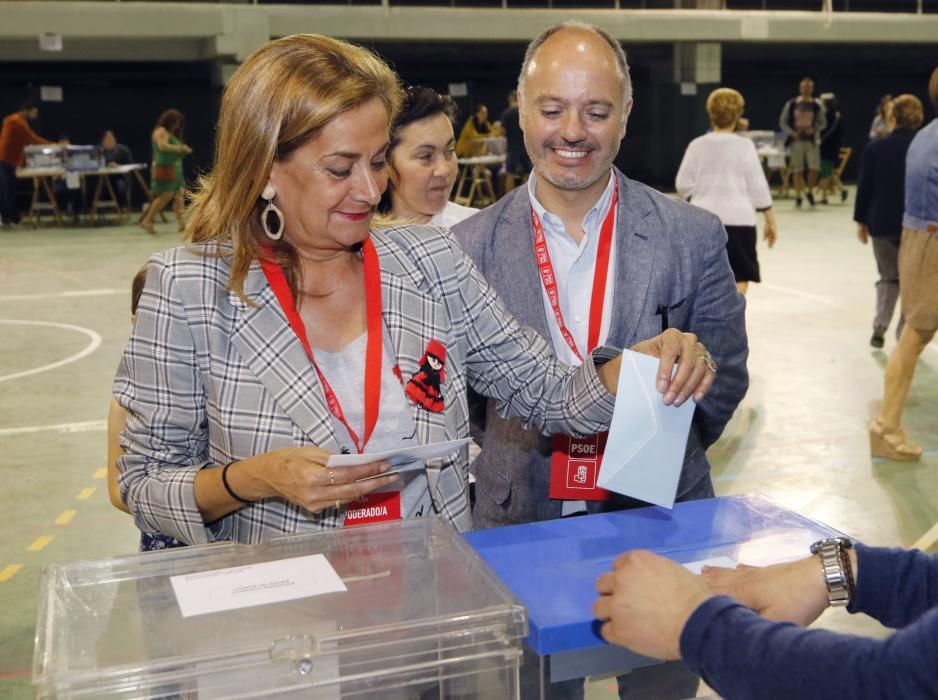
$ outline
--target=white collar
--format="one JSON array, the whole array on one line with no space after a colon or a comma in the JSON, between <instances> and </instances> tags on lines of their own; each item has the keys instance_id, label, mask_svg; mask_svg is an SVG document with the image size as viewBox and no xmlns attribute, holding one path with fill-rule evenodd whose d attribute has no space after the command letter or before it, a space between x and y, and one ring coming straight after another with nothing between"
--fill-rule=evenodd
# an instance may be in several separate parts
<instances>
[{"instance_id":1,"label":"white collar","mask_svg":"<svg viewBox=\"0 0 938 700\"><path fill-rule=\"evenodd\" d=\"M608 182L603 192L594 205L587 213L582 222L582 229L584 233L584 240L591 237L591 229L596 228L595 223L601 220L607 213L613 199L613 190L616 185L616 178L614 172L610 169ZM542 223L546 232L553 233L561 233L568 236L561 218L545 209L535 196L536 186L536 173L532 171L527 184L529 196L533 209Z\"/></svg>"}]
</instances>

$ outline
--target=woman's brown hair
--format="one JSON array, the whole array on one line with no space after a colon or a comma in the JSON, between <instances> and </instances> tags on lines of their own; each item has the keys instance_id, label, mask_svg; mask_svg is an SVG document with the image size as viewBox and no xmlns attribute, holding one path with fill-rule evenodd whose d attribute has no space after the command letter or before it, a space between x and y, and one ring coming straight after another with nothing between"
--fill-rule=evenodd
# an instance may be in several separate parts
<instances>
[{"instance_id":1,"label":"woman's brown hair","mask_svg":"<svg viewBox=\"0 0 938 700\"><path fill-rule=\"evenodd\" d=\"M895 122L896 128L905 129L915 129L919 127L923 121L924 115L923 105L917 96L909 94L901 94L892 101L891 108L892 117Z\"/></svg>"},{"instance_id":2,"label":"woman's brown hair","mask_svg":"<svg viewBox=\"0 0 938 700\"><path fill-rule=\"evenodd\" d=\"M183 114L177 109L168 109L161 114L156 123L155 128L163 127L169 132L181 140L185 124L185 119Z\"/></svg>"},{"instance_id":3,"label":"woman's brown hair","mask_svg":"<svg viewBox=\"0 0 938 700\"><path fill-rule=\"evenodd\" d=\"M929 97L936 115L938 115L938 67L936 67L932 73L930 78L928 92Z\"/></svg>"},{"instance_id":4,"label":"woman's brown hair","mask_svg":"<svg viewBox=\"0 0 938 700\"><path fill-rule=\"evenodd\" d=\"M212 171L200 178L198 191L193 194L191 212L186 229L186 238L193 243L212 242L232 245L232 258L229 288L243 298L243 283L252 262L263 255L262 246L271 248L278 263L282 265L295 295L299 284L296 252L285 239L273 242L264 235L259 216L266 203L260 198L275 160L286 161L333 119L375 98L384 102L390 123L401 103L401 89L396 75L384 62L368 50L337 39L304 33L271 41L250 56L237 71L224 91L216 136L215 158Z\"/></svg>"}]
</instances>

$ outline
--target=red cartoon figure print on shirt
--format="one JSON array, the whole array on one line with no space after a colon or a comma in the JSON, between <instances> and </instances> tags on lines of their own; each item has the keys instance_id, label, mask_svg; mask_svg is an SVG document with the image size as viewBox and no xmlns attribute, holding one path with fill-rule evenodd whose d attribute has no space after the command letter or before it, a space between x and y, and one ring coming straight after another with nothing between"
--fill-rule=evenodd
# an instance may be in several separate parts
<instances>
[{"instance_id":1,"label":"red cartoon figure print on shirt","mask_svg":"<svg viewBox=\"0 0 938 700\"><path fill-rule=\"evenodd\" d=\"M429 411L439 413L444 411L444 398L441 391L441 385L445 380L445 368L446 351L443 345L434 339L431 339L420 361L420 367L407 383L405 389L407 396L417 404Z\"/></svg>"}]
</instances>

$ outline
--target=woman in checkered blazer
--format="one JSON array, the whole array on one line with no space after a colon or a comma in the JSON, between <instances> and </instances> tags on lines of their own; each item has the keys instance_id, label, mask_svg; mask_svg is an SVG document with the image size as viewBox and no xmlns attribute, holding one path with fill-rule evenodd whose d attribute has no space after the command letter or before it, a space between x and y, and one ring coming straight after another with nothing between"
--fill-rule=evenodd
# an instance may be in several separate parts
<instances>
[{"instance_id":1,"label":"woman in checkered blazer","mask_svg":"<svg viewBox=\"0 0 938 700\"><path fill-rule=\"evenodd\" d=\"M549 433L592 434L609 426L619 365L618 351L601 347L577 370L558 363L543 338L518 324L445 230L424 226L394 228L371 234L371 219L387 181L385 156L389 122L401 100L394 72L367 50L322 36L298 35L270 42L246 61L225 89L218 128L214 169L201 180L186 231L189 244L152 257L133 332L119 367L113 394L128 413L119 462L121 494L142 530L160 532L190 544L226 539L252 543L278 534L438 513L463 530L470 526L466 447L421 469L393 475L385 461L354 467L326 467L329 456L338 452L372 452L468 437L467 387L499 400L502 412ZM667 377L676 358L706 353L693 336L671 331L634 348L660 357ZM670 387L683 396L703 396L714 379L701 360L680 363Z\"/></svg>"}]
</instances>

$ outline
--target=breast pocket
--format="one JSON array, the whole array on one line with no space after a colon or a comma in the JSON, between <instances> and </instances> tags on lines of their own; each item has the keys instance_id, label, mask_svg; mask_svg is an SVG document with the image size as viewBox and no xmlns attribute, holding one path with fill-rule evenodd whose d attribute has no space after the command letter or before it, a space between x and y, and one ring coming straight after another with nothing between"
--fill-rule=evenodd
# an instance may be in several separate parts
<instances>
[{"instance_id":1,"label":"breast pocket","mask_svg":"<svg viewBox=\"0 0 938 700\"><path fill-rule=\"evenodd\" d=\"M660 322L661 332L669 328L674 328L683 332L688 330L686 327L689 316L690 304L688 296L678 296L677 300L669 301L662 300L656 307L655 315L659 318Z\"/></svg>"}]
</instances>

